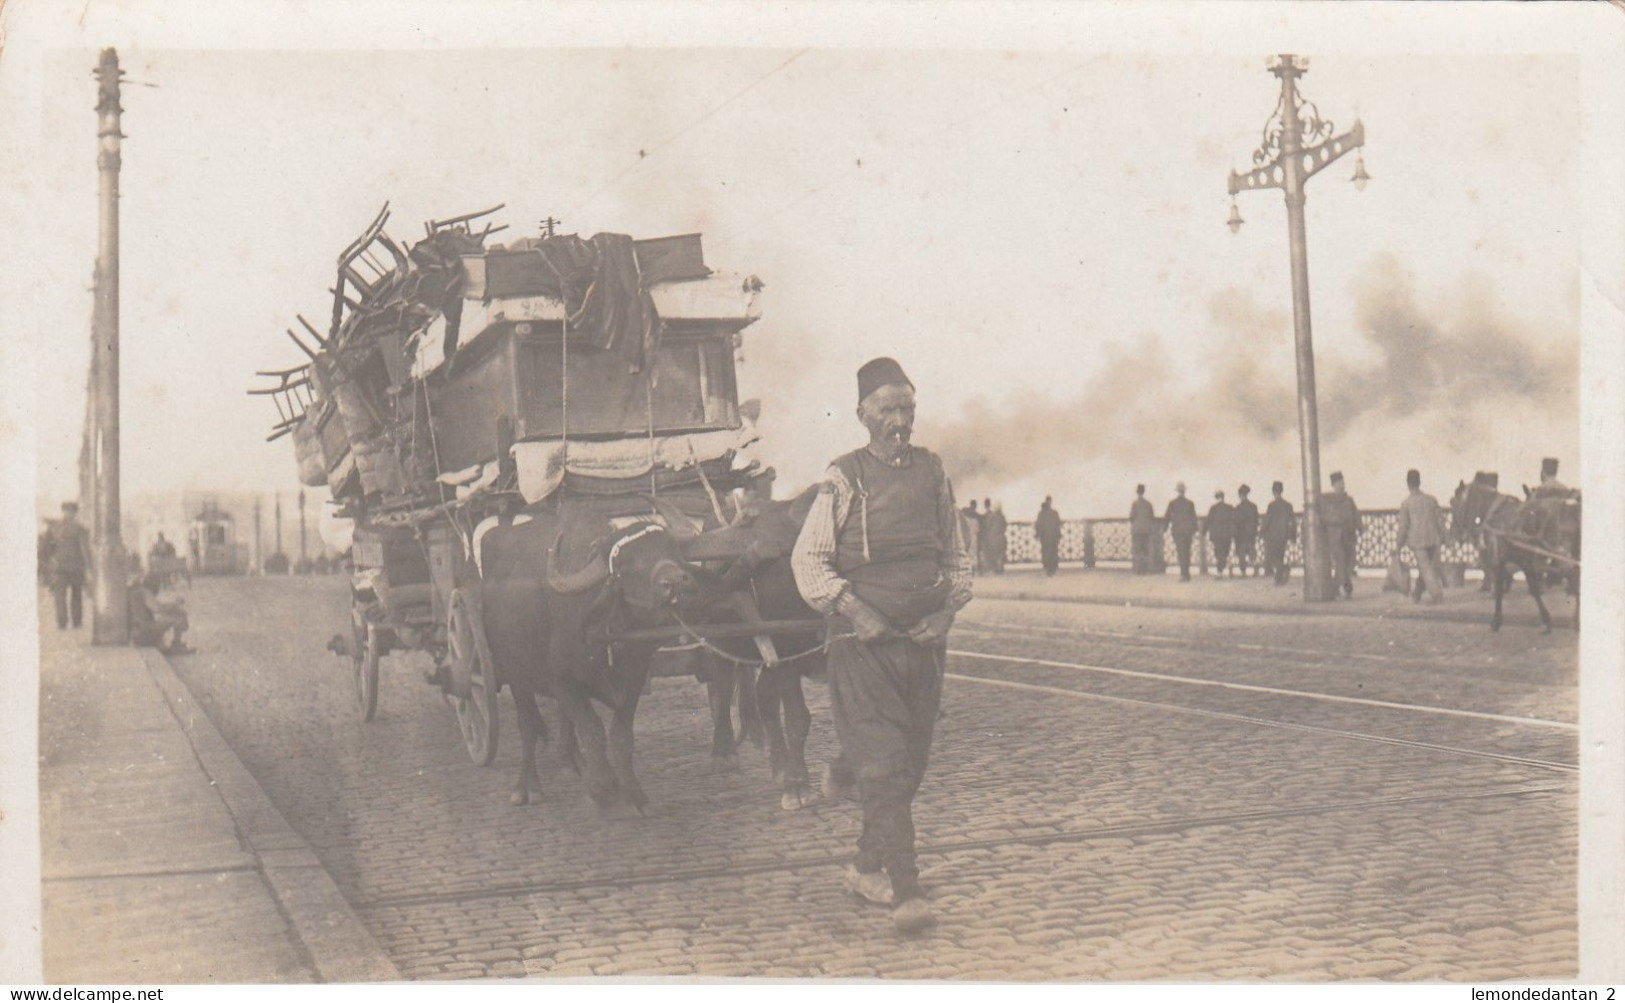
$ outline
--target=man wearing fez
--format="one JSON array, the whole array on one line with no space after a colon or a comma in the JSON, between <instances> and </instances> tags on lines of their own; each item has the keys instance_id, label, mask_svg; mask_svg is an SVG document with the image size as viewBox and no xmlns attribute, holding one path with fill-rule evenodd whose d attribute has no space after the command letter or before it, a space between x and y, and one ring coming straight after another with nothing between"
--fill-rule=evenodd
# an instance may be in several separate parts
<instances>
[{"instance_id":1,"label":"man wearing fez","mask_svg":"<svg viewBox=\"0 0 1625 1003\"><path fill-rule=\"evenodd\" d=\"M940 702L948 634L956 613L971 599L971 563L962 540L951 486L935 453L910 444L915 413L915 389L895 359L872 359L858 371L858 419L868 431L869 444L837 458L828 470L792 553L792 570L803 599L828 617L828 671L833 717L842 752L831 770L836 786L855 775L863 822L857 855L846 876L849 887L867 900L893 906L893 927L902 934L920 930L935 921L919 883L911 805L924 774Z\"/></svg>"},{"instance_id":2,"label":"man wearing fez","mask_svg":"<svg viewBox=\"0 0 1625 1003\"><path fill-rule=\"evenodd\" d=\"M1443 575L1439 563L1439 549L1444 540L1444 517L1436 498L1422 491L1419 471L1411 468L1406 475L1408 495L1399 508L1396 550L1408 546L1418 563L1418 578L1412 596L1413 601L1419 603L1425 586L1431 604L1441 603L1443 595Z\"/></svg>"},{"instance_id":3,"label":"man wearing fez","mask_svg":"<svg viewBox=\"0 0 1625 1003\"><path fill-rule=\"evenodd\" d=\"M1214 495L1215 501L1208 511L1206 518L1206 532L1214 551L1216 575L1220 579L1224 578L1232 543L1235 533L1235 508L1226 502L1223 490L1217 490Z\"/></svg>"},{"instance_id":4,"label":"man wearing fez","mask_svg":"<svg viewBox=\"0 0 1625 1003\"><path fill-rule=\"evenodd\" d=\"M1191 544L1199 526L1198 516L1193 502L1185 496L1186 486L1182 481L1176 485L1177 497L1169 502L1166 508L1164 518L1174 539L1180 571L1180 581L1187 582L1191 581L1190 572Z\"/></svg>"},{"instance_id":5,"label":"man wearing fez","mask_svg":"<svg viewBox=\"0 0 1625 1003\"><path fill-rule=\"evenodd\" d=\"M1341 472L1333 472L1330 478L1332 491L1322 496L1322 518L1331 559L1333 583L1337 594L1352 598L1357 539L1360 531L1360 516L1355 502L1346 491L1345 481Z\"/></svg>"},{"instance_id":6,"label":"man wearing fez","mask_svg":"<svg viewBox=\"0 0 1625 1003\"><path fill-rule=\"evenodd\" d=\"M1151 546L1156 527L1153 505L1144 497L1146 488L1142 483L1136 486L1136 497L1131 506L1130 516L1132 568L1135 574L1147 574L1151 572L1152 566Z\"/></svg>"},{"instance_id":7,"label":"man wearing fez","mask_svg":"<svg viewBox=\"0 0 1625 1003\"><path fill-rule=\"evenodd\" d=\"M1573 491L1556 478L1559 465L1558 459L1549 457L1542 460L1542 464L1539 485L1530 492L1532 498L1554 497L1563 498L1570 497Z\"/></svg>"},{"instance_id":8,"label":"man wearing fez","mask_svg":"<svg viewBox=\"0 0 1625 1003\"><path fill-rule=\"evenodd\" d=\"M1054 576L1057 572L1059 564L1059 545L1062 535L1062 523L1057 511L1053 506L1052 496L1046 496L1033 523L1034 534L1040 545L1042 565L1046 576Z\"/></svg>"},{"instance_id":9,"label":"man wearing fez","mask_svg":"<svg viewBox=\"0 0 1625 1003\"><path fill-rule=\"evenodd\" d=\"M48 566L48 582L53 595L57 625L61 629L74 628L79 628L82 622L83 594L89 572L93 565L88 531L77 522L78 506L76 502L66 501L61 504L61 518L51 525L46 543L41 549Z\"/></svg>"},{"instance_id":10,"label":"man wearing fez","mask_svg":"<svg viewBox=\"0 0 1625 1003\"><path fill-rule=\"evenodd\" d=\"M1289 580L1290 568L1285 559L1286 548L1296 537L1296 523L1293 507L1283 498L1284 484L1276 480L1272 485L1273 498L1264 513L1261 526L1261 532L1265 546L1265 571L1272 575L1277 586L1284 584Z\"/></svg>"},{"instance_id":11,"label":"man wearing fez","mask_svg":"<svg viewBox=\"0 0 1625 1003\"><path fill-rule=\"evenodd\" d=\"M1242 484L1238 489L1239 500L1235 507L1235 558L1242 578L1248 577L1250 563L1256 566L1256 543L1259 527L1259 513L1256 505L1250 499L1250 485Z\"/></svg>"}]
</instances>

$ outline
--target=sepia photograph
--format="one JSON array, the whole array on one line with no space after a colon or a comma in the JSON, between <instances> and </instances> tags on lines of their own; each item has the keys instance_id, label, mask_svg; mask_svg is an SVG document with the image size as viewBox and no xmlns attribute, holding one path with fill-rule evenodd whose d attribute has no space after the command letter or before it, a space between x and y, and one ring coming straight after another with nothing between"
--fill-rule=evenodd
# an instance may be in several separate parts
<instances>
[{"instance_id":1,"label":"sepia photograph","mask_svg":"<svg viewBox=\"0 0 1625 1003\"><path fill-rule=\"evenodd\" d=\"M1344 984L1551 987L1550 1000L1625 977L1625 597L1618 580L1625 354L1625 8L1609 4L728 4L118 3L25 1L0 8L0 107L14 242L0 351L0 460L5 464L4 743L0 764L0 983L112 987L537 981Z\"/></svg>"}]
</instances>

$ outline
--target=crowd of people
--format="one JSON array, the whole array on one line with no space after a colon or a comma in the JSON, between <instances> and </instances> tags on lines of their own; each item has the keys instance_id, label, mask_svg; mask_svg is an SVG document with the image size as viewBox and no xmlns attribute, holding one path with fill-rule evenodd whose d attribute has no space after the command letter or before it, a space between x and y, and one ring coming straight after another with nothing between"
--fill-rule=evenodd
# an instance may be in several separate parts
<instances>
[{"instance_id":1,"label":"crowd of people","mask_svg":"<svg viewBox=\"0 0 1625 1003\"><path fill-rule=\"evenodd\" d=\"M980 511L974 498L959 513L961 536L971 557L973 574L1004 574L1008 545L1008 524L1000 503L984 497Z\"/></svg>"}]
</instances>

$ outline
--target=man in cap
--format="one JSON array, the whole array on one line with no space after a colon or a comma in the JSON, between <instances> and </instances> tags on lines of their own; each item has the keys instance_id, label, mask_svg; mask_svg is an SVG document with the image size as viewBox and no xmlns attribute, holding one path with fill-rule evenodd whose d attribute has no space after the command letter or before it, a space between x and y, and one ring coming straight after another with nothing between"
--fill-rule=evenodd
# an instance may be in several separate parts
<instances>
[{"instance_id":1,"label":"man in cap","mask_svg":"<svg viewBox=\"0 0 1625 1003\"><path fill-rule=\"evenodd\" d=\"M1062 534L1062 522L1057 510L1053 506L1052 496L1046 496L1034 521L1033 529L1040 546L1042 566L1047 577L1057 573L1059 562L1059 545Z\"/></svg>"},{"instance_id":2,"label":"man in cap","mask_svg":"<svg viewBox=\"0 0 1625 1003\"><path fill-rule=\"evenodd\" d=\"M981 540L981 529L983 518L977 509L977 501L973 498L964 509L959 511L961 536L971 556L973 573L980 574L983 569L980 550Z\"/></svg>"},{"instance_id":3,"label":"man in cap","mask_svg":"<svg viewBox=\"0 0 1625 1003\"><path fill-rule=\"evenodd\" d=\"M1573 495L1573 491L1556 478L1559 465L1558 458L1543 458L1539 485L1530 492L1531 498L1567 498Z\"/></svg>"},{"instance_id":4,"label":"man in cap","mask_svg":"<svg viewBox=\"0 0 1625 1003\"><path fill-rule=\"evenodd\" d=\"M1332 491L1322 496L1322 520L1329 548L1334 588L1337 594L1352 598L1357 539L1360 531L1360 516L1354 500L1347 493L1342 472L1335 472L1330 476Z\"/></svg>"},{"instance_id":5,"label":"man in cap","mask_svg":"<svg viewBox=\"0 0 1625 1003\"><path fill-rule=\"evenodd\" d=\"M1443 600L1443 577L1439 562L1439 550L1444 538L1444 517L1437 499L1421 491L1419 470L1410 469L1406 476L1409 493L1399 508L1396 549L1408 546L1417 560L1419 575L1412 596L1414 602L1419 603L1425 586L1431 603L1436 604Z\"/></svg>"},{"instance_id":6,"label":"man in cap","mask_svg":"<svg viewBox=\"0 0 1625 1003\"><path fill-rule=\"evenodd\" d=\"M1276 585L1285 584L1289 579L1290 567L1284 558L1288 544L1296 539L1296 522L1293 506L1283 498L1284 486L1282 482L1274 481L1271 488L1273 497L1262 518L1261 531L1265 547L1265 571L1272 575Z\"/></svg>"},{"instance_id":7,"label":"man in cap","mask_svg":"<svg viewBox=\"0 0 1625 1003\"><path fill-rule=\"evenodd\" d=\"M1256 566L1256 542L1259 529L1259 512L1257 506L1249 499L1250 485L1242 484L1238 489L1239 500L1234 509L1235 519L1235 552L1236 562L1241 577L1248 577L1249 562Z\"/></svg>"},{"instance_id":8,"label":"man in cap","mask_svg":"<svg viewBox=\"0 0 1625 1003\"><path fill-rule=\"evenodd\" d=\"M956 613L971 599L971 564L960 531L951 485L936 454L910 443L916 406L914 388L895 359L876 358L858 370L858 418L869 433L868 445L837 458L828 470L792 553L792 570L803 599L828 617L828 668L832 709L841 751L836 766L855 773L863 821L857 856L847 873L848 887L868 900L893 905L893 925L902 934L919 930L935 921L919 883L911 805L924 774L940 702L948 634Z\"/></svg>"},{"instance_id":9,"label":"man in cap","mask_svg":"<svg viewBox=\"0 0 1625 1003\"><path fill-rule=\"evenodd\" d=\"M1186 497L1186 484L1180 481L1176 486L1176 498L1170 501L1165 510L1164 519L1174 539L1180 571L1180 581L1187 582L1191 581L1190 572L1191 544L1199 526L1199 522L1194 503Z\"/></svg>"},{"instance_id":10,"label":"man in cap","mask_svg":"<svg viewBox=\"0 0 1625 1003\"><path fill-rule=\"evenodd\" d=\"M76 502L66 501L61 504L61 518L52 524L44 550L48 567L48 578L54 601L58 629L67 629L71 620L72 628L80 628L82 621L83 591L92 562L88 531L77 522L78 506Z\"/></svg>"},{"instance_id":11,"label":"man in cap","mask_svg":"<svg viewBox=\"0 0 1625 1003\"><path fill-rule=\"evenodd\" d=\"M1144 497L1146 489L1144 484L1138 484L1136 488L1136 499L1131 505L1130 517L1132 566L1134 574L1149 574L1152 568L1151 542L1156 530L1156 522L1153 505Z\"/></svg>"},{"instance_id":12,"label":"man in cap","mask_svg":"<svg viewBox=\"0 0 1625 1003\"><path fill-rule=\"evenodd\" d=\"M1217 490L1214 495L1215 501L1208 511L1206 518L1206 529L1208 538L1213 547L1217 577L1223 579L1225 573L1235 532L1235 508L1225 501L1223 490Z\"/></svg>"}]
</instances>

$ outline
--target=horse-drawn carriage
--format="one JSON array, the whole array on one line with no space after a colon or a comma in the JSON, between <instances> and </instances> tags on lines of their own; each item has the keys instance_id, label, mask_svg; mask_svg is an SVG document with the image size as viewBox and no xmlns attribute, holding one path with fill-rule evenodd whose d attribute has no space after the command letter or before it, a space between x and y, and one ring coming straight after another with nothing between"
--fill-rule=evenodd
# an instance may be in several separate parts
<instances>
[{"instance_id":1,"label":"horse-drawn carriage","mask_svg":"<svg viewBox=\"0 0 1625 1003\"><path fill-rule=\"evenodd\" d=\"M305 336L287 331L308 361L289 370L261 371L280 417L269 438L293 437L302 483L325 486L353 528L350 626L328 645L349 660L358 712L367 721L377 712L380 660L394 650L425 650L437 666L429 679L454 704L468 756L483 766L497 755L499 689L513 688L529 765L535 691L560 698L593 745L580 705L560 678L533 679L537 663L584 659L599 666L583 691L620 711L626 694L594 686L620 662L652 659L655 648L681 641L723 655L737 650L771 666L779 660L774 638L818 639L810 611L766 623L750 586L757 571L788 554L787 532L747 526L772 475L750 457L757 406L739 402L734 362L742 331L759 317L760 280L707 268L699 234L644 240L608 233L585 239L551 233L492 246L491 210L427 223L423 240L404 246L386 234L387 206L338 258L331 317L325 334L300 316ZM591 600L567 623L558 614L583 595ZM633 599L651 588L660 601L640 606ZM628 584L633 568L648 580Z\"/></svg>"},{"instance_id":2,"label":"horse-drawn carriage","mask_svg":"<svg viewBox=\"0 0 1625 1003\"><path fill-rule=\"evenodd\" d=\"M1472 539L1482 555L1486 575L1492 586L1495 606L1491 621L1491 630L1499 630L1503 620L1503 599L1511 583L1514 568L1522 571L1545 630L1549 633L1553 624L1543 598L1543 588L1553 584L1565 584L1568 594L1578 597L1581 565L1581 491L1547 484L1526 492L1523 500L1498 492L1495 476L1480 471L1471 482L1460 481L1451 500L1451 532L1459 539Z\"/></svg>"}]
</instances>

